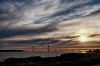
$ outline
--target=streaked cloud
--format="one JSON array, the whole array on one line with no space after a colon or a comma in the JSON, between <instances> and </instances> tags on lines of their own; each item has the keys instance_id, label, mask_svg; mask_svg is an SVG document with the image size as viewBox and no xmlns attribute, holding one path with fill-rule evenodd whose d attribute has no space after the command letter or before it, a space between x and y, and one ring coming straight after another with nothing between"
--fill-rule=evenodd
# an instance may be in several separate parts
<instances>
[{"instance_id":1,"label":"streaked cloud","mask_svg":"<svg viewBox=\"0 0 100 66\"><path fill-rule=\"evenodd\" d=\"M22 44L23 48L26 44L34 45L31 43L37 38L41 39L50 38L55 38L51 40L57 40L60 38L62 38L62 40L61 40L56 43L50 43L55 45L58 44L58 45L65 44L66 46L73 47L79 47L77 42L73 41L73 39L67 38L66 37L66 41L65 40L64 42L62 37L65 37L76 36L76 34L79 30L84 29L88 29L86 30L92 31L92 35L96 34L100 34L100 30L99 32L100 26L100 22L99 24L100 18L100 1L98 0L1 0L0 3L0 41L2 42L1 47L3 48L7 47L6 46L11 48L11 44L15 45L18 44L18 46L21 46ZM100 46L99 44L94 45L94 44L91 46ZM41 42L39 44L46 44L42 42ZM95 42L93 43L97 43L99 42ZM67 40L68 43L66 43ZM77 43L77 45L74 44ZM70 42L68 41L71 40ZM37 44L39 43L35 43ZM48 44L50 44L49 42Z\"/></svg>"}]
</instances>

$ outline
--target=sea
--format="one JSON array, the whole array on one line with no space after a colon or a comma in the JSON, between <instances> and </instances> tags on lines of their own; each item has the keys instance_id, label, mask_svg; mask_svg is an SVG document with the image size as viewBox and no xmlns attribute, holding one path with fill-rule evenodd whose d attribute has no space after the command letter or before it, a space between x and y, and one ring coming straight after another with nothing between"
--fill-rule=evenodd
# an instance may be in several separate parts
<instances>
[{"instance_id":1,"label":"sea","mask_svg":"<svg viewBox=\"0 0 100 66\"><path fill-rule=\"evenodd\" d=\"M0 52L0 61L3 61L8 58L25 58L38 56L43 57L51 57L60 56L61 54L68 53L86 53L84 51L78 52L71 52L73 51L69 52L49 52L43 51L40 51L36 52Z\"/></svg>"},{"instance_id":2,"label":"sea","mask_svg":"<svg viewBox=\"0 0 100 66\"><path fill-rule=\"evenodd\" d=\"M21 58L32 57L36 56L45 57L53 57L58 56L64 53L67 53L65 52L44 52L40 51L42 52L0 52L0 61L2 61L8 58Z\"/></svg>"}]
</instances>

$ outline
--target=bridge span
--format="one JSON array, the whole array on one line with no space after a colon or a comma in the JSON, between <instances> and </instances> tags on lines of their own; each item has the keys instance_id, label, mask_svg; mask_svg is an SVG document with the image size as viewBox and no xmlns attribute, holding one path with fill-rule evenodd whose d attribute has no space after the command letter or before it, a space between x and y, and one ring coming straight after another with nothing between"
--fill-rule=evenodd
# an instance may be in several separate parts
<instances>
[{"instance_id":1,"label":"bridge span","mask_svg":"<svg viewBox=\"0 0 100 66\"><path fill-rule=\"evenodd\" d=\"M51 46L47 45L49 46L43 46L39 47L37 46L33 46L33 47L32 51L41 51L54 52L74 52L87 51L91 51L100 50L100 48L81 48L83 47L79 48L74 48L62 47L57 47Z\"/></svg>"}]
</instances>

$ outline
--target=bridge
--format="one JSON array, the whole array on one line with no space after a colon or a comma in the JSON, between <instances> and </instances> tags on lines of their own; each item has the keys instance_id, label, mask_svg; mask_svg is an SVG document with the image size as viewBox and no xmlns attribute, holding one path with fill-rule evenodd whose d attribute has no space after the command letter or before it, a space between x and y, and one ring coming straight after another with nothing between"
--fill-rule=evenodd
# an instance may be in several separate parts
<instances>
[{"instance_id":1,"label":"bridge","mask_svg":"<svg viewBox=\"0 0 100 66\"><path fill-rule=\"evenodd\" d=\"M100 49L100 48L74 48L62 47L56 47L48 45L46 46L40 46L42 47L38 46L33 46L32 52L33 50L33 52L37 51L41 51L54 52L75 52L88 51L93 51L98 49L99 51Z\"/></svg>"}]
</instances>

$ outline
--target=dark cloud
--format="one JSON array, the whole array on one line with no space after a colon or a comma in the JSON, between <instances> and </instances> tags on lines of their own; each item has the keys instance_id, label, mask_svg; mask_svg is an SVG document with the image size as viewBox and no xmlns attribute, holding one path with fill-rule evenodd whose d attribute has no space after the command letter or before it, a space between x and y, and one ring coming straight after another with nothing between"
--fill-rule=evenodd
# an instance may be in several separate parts
<instances>
[{"instance_id":1,"label":"dark cloud","mask_svg":"<svg viewBox=\"0 0 100 66\"><path fill-rule=\"evenodd\" d=\"M4 41L10 44L25 45L31 45L29 44L33 45L31 44L36 45L34 44L38 45L53 44L54 44L58 42L60 42L60 40L53 39L47 38L36 38L38 39L29 40L25 40L13 41Z\"/></svg>"},{"instance_id":2,"label":"dark cloud","mask_svg":"<svg viewBox=\"0 0 100 66\"><path fill-rule=\"evenodd\" d=\"M91 41L87 43L98 45L100 44L100 41Z\"/></svg>"},{"instance_id":3,"label":"dark cloud","mask_svg":"<svg viewBox=\"0 0 100 66\"><path fill-rule=\"evenodd\" d=\"M96 4L98 4L96 3L100 4L100 1L96 1L95 3L95 0L92 1L92 0L91 1L86 3L80 4L78 4L75 6L62 10L52 15L51 17L54 17L52 18L59 16L60 16L64 15L62 16L67 15L71 13L74 13L76 9L83 8L83 6L91 6L91 7ZM76 13L76 15L72 15L71 19L73 17L77 17L75 16L79 17L77 16L81 17L83 15L81 14L77 15ZM64 0L60 0L64 3L61 4L65 3L66 4ZM71 2L74 1L76 0L71 0ZM99 12L100 12L100 11L97 11L94 13ZM67 0L67 2L68 2L68 1ZM92 13L91 12L91 14L92 14Z\"/></svg>"},{"instance_id":4,"label":"dark cloud","mask_svg":"<svg viewBox=\"0 0 100 66\"><path fill-rule=\"evenodd\" d=\"M5 38L13 36L22 35L26 35L30 34L35 35L44 34L42 33L51 32L57 30L57 27L56 29L54 22L52 26L52 24L50 24L41 28L35 29L13 29L1 28L0 31L0 38ZM54 25L54 26L53 27L53 25ZM50 26L51 26L51 27L50 28Z\"/></svg>"}]
</instances>

